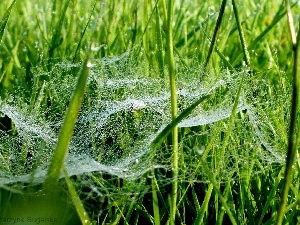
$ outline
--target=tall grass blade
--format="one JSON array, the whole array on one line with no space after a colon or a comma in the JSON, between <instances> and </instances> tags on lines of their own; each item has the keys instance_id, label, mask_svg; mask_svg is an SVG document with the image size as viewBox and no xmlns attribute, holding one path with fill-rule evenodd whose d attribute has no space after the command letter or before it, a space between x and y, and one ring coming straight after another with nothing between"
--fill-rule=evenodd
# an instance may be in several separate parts
<instances>
[{"instance_id":1,"label":"tall grass blade","mask_svg":"<svg viewBox=\"0 0 300 225\"><path fill-rule=\"evenodd\" d=\"M267 35L275 26L286 14L287 12L283 5L281 5L281 6L278 10L271 23L264 31L256 37L248 47L248 52L249 52L255 48L257 44L263 40ZM237 56L235 60L232 64L234 66L238 65L237 64L241 59L243 55L243 53L241 53L241 54ZM297 3L297 2L292 5L293 8Z\"/></svg>"},{"instance_id":2,"label":"tall grass blade","mask_svg":"<svg viewBox=\"0 0 300 225\"><path fill-rule=\"evenodd\" d=\"M178 58L180 61L183 67L188 68L188 66L185 60L181 55L179 50L175 47L174 46L174 51L178 57Z\"/></svg>"},{"instance_id":3,"label":"tall grass blade","mask_svg":"<svg viewBox=\"0 0 300 225\"><path fill-rule=\"evenodd\" d=\"M227 0L222 0L221 6L219 14L214 31L214 33L211 42L207 57L206 56L206 60L204 64L204 68L207 68L208 64L214 48L217 35L219 28L220 28L224 13Z\"/></svg>"},{"instance_id":4,"label":"tall grass blade","mask_svg":"<svg viewBox=\"0 0 300 225\"><path fill-rule=\"evenodd\" d=\"M124 205L121 209L119 206L117 201L114 205L118 211L118 213L115 220L113 220L115 221L110 224L114 225L118 225L120 222L121 218L123 218L125 222L125 224L129 225L128 224L123 213L124 209Z\"/></svg>"},{"instance_id":5,"label":"tall grass blade","mask_svg":"<svg viewBox=\"0 0 300 225\"><path fill-rule=\"evenodd\" d=\"M258 223L258 225L262 224L263 219L272 203L271 203L274 199L276 195L276 191L280 182L282 178L282 174L284 173L284 168L282 168L278 175L270 192L267 199L266 203L264 204L264 208L262 210Z\"/></svg>"},{"instance_id":6,"label":"tall grass blade","mask_svg":"<svg viewBox=\"0 0 300 225\"><path fill-rule=\"evenodd\" d=\"M207 189L204 200L199 211L197 211L197 215L195 220L193 224L193 225L204 224L204 222L203 220L206 212L208 215L208 208L209 200L210 200L213 189L213 186L211 182L208 187L208 191Z\"/></svg>"},{"instance_id":7,"label":"tall grass blade","mask_svg":"<svg viewBox=\"0 0 300 225\"><path fill-rule=\"evenodd\" d=\"M128 221L130 221L130 219L134 211L136 202L136 198L134 196L129 206L127 211L126 216L124 219L125 222L124 223L128 224L127 220Z\"/></svg>"},{"instance_id":8,"label":"tall grass blade","mask_svg":"<svg viewBox=\"0 0 300 225\"><path fill-rule=\"evenodd\" d=\"M230 180L227 180L226 183L226 185L223 196L224 200L225 200L232 211L234 215L235 214L236 215L235 205L231 203L233 202L232 195L231 184ZM216 224L224 224L224 218L226 211L224 207L221 207L219 214L217 216L217 220Z\"/></svg>"},{"instance_id":9,"label":"tall grass blade","mask_svg":"<svg viewBox=\"0 0 300 225\"><path fill-rule=\"evenodd\" d=\"M84 207L79 197L73 184L72 183L71 179L70 179L66 169L64 167L63 170L65 177L66 182L73 204L75 207L78 215L83 225L89 225L93 224L91 223L88 215L84 208Z\"/></svg>"},{"instance_id":10,"label":"tall grass blade","mask_svg":"<svg viewBox=\"0 0 300 225\"><path fill-rule=\"evenodd\" d=\"M243 84L245 83L243 83L245 76L246 72L244 72L243 75L243 77L240 84L239 83L239 88L237 94L235 98L234 103L232 110L231 117L230 115L228 127L224 138L222 147L220 151L220 156L223 157L225 153L225 151L229 143L230 138L231 134L232 131L234 127L234 123L236 115L238 105L244 85ZM221 162L222 164L222 160L218 159L220 163L219 162L219 166ZM217 168L217 173L219 173L219 168Z\"/></svg>"},{"instance_id":11,"label":"tall grass blade","mask_svg":"<svg viewBox=\"0 0 300 225\"><path fill-rule=\"evenodd\" d=\"M90 54L89 52L82 66L74 93L73 94L68 110L66 114L62 128L59 136L57 145L52 159L44 185L44 189L48 189L56 185L58 182L60 174L64 165L64 163L68 150L69 145L77 119L81 105L89 72L90 68Z\"/></svg>"},{"instance_id":12,"label":"tall grass blade","mask_svg":"<svg viewBox=\"0 0 300 225\"><path fill-rule=\"evenodd\" d=\"M143 36L143 47L146 54L147 55L150 51L149 42L150 38L149 37L148 26L149 25L152 14L151 15L149 19L148 16L148 7L147 0L144 0L143 5L143 11L142 24L144 29Z\"/></svg>"},{"instance_id":13,"label":"tall grass blade","mask_svg":"<svg viewBox=\"0 0 300 225\"><path fill-rule=\"evenodd\" d=\"M51 60L52 56L53 58L54 50L62 44L63 40L63 39L61 36L61 31L62 27L65 17L66 13L69 3L72 0L67 0L63 8L61 14L60 12L60 17L57 24L55 26L54 34L53 34L49 48L48 52L48 56Z\"/></svg>"},{"instance_id":14,"label":"tall grass blade","mask_svg":"<svg viewBox=\"0 0 300 225\"><path fill-rule=\"evenodd\" d=\"M15 4L16 0L14 0L11 4L10 6L5 13L1 21L0 22L0 43L2 39L2 37L3 37L7 22L8 22L10 15L11 12L14 4Z\"/></svg>"},{"instance_id":15,"label":"tall grass blade","mask_svg":"<svg viewBox=\"0 0 300 225\"><path fill-rule=\"evenodd\" d=\"M250 59L249 52L248 52L246 43L243 30L240 21L239 14L235 1L236 0L232 0L233 9L236 20L237 25L240 38L240 39L242 46L245 59L246 65L249 66L250 66Z\"/></svg>"},{"instance_id":16,"label":"tall grass blade","mask_svg":"<svg viewBox=\"0 0 300 225\"><path fill-rule=\"evenodd\" d=\"M183 38L178 41L177 42L175 45L176 48L179 48L185 45L185 43L193 37L194 37L195 33L199 31L201 29L201 25L196 25L198 26L194 26L196 27L191 31Z\"/></svg>"},{"instance_id":17,"label":"tall grass blade","mask_svg":"<svg viewBox=\"0 0 300 225\"><path fill-rule=\"evenodd\" d=\"M159 69L159 71L160 77L164 78L165 77L164 70L164 63L163 54L164 56L163 47L162 34L160 26L159 12L158 9L158 2L156 2L155 11L156 27L155 32L156 30L157 47L158 49L156 55L158 63Z\"/></svg>"},{"instance_id":18,"label":"tall grass blade","mask_svg":"<svg viewBox=\"0 0 300 225\"><path fill-rule=\"evenodd\" d=\"M286 8L287 12L288 22L292 43L293 46L296 46L296 41L297 43L295 29L294 25L293 18L291 10L291 8L289 0L285 0L286 4Z\"/></svg>"},{"instance_id":19,"label":"tall grass blade","mask_svg":"<svg viewBox=\"0 0 300 225\"><path fill-rule=\"evenodd\" d=\"M199 203L197 195L195 189L193 185L191 185L192 195L194 202L195 208L197 211L198 212L199 211L201 207L200 208L200 203Z\"/></svg>"},{"instance_id":20,"label":"tall grass blade","mask_svg":"<svg viewBox=\"0 0 300 225\"><path fill-rule=\"evenodd\" d=\"M153 206L154 218L154 224L156 225L160 225L160 215L159 204L157 194L157 183L155 175L154 170L152 172L152 176L153 176L151 180L152 193L153 203L152 201Z\"/></svg>"},{"instance_id":21,"label":"tall grass blade","mask_svg":"<svg viewBox=\"0 0 300 225\"><path fill-rule=\"evenodd\" d=\"M202 159L200 159L202 163L204 171L205 171L208 177L208 178L214 187L214 190L217 194L222 204L222 205L226 211L230 219L231 223L231 224L236 225L238 224L236 220L236 214L235 216L227 203L227 201L223 196L218 186L218 184L213 173L208 167L205 162L202 161Z\"/></svg>"},{"instance_id":22,"label":"tall grass blade","mask_svg":"<svg viewBox=\"0 0 300 225\"><path fill-rule=\"evenodd\" d=\"M285 173L284 178L284 187L282 192L281 203L278 213L276 224L278 225L282 224L286 209L287 200L293 173L293 165L296 158L296 153L298 149L300 139L299 134L299 121L297 117L297 113L299 110L299 104L300 82L300 76L299 72L300 60L300 29L298 30L297 39L295 45L293 45L294 58L293 73L293 87L291 103L290 125L289 130L288 148L287 152ZM292 40L295 35L295 31L293 30L293 26L289 22L290 31L292 35ZM287 13L291 11L287 0ZM288 18L292 16L288 15Z\"/></svg>"},{"instance_id":23,"label":"tall grass blade","mask_svg":"<svg viewBox=\"0 0 300 225\"><path fill-rule=\"evenodd\" d=\"M225 55L218 49L219 48L215 46L215 50L219 56L224 62L230 70L234 71L236 70L234 68L231 64L227 59ZM202 28L202 31L205 35L207 39L211 42L211 40L205 30Z\"/></svg>"},{"instance_id":24,"label":"tall grass blade","mask_svg":"<svg viewBox=\"0 0 300 225\"><path fill-rule=\"evenodd\" d=\"M177 103L177 94L175 76L175 64L173 48L173 27L172 29L173 24L174 4L174 0L168 0L167 27L167 51L168 65L169 77L171 96L171 108L172 120L176 119L177 115L178 108ZM175 219L177 208L176 204L177 202L178 180L178 159L179 161L178 154L178 127L175 125L172 129L172 145L173 150L172 169L172 175L173 181L172 185L171 208L170 223L171 225L175 224Z\"/></svg>"},{"instance_id":25,"label":"tall grass blade","mask_svg":"<svg viewBox=\"0 0 300 225\"><path fill-rule=\"evenodd\" d=\"M81 34L80 39L78 43L73 57L72 61L74 64L77 58L77 56L79 52L83 38L90 23L91 18L96 5L96 1L95 1L89 17L85 27L84 28Z\"/></svg>"}]
</instances>

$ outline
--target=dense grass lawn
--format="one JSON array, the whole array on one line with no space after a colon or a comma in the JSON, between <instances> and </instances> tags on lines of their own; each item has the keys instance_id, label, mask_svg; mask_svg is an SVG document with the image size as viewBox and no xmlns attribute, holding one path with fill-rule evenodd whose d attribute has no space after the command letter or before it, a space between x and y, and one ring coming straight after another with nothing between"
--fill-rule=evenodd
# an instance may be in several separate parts
<instances>
[{"instance_id":1,"label":"dense grass lawn","mask_svg":"<svg viewBox=\"0 0 300 225\"><path fill-rule=\"evenodd\" d=\"M75 0L27 1L1 0L0 12L0 225L23 224L188 224L300 224L300 206L299 111L298 32L300 7L298 2L273 0L192 1L188 0L130 1L99 0L91 1Z\"/></svg>"}]
</instances>

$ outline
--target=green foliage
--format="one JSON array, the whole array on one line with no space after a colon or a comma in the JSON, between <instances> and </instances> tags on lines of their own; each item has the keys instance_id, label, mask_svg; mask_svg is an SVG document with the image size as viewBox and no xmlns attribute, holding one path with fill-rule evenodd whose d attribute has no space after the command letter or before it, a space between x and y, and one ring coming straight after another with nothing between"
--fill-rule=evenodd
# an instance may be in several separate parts
<instances>
[{"instance_id":1,"label":"green foliage","mask_svg":"<svg viewBox=\"0 0 300 225\"><path fill-rule=\"evenodd\" d=\"M0 42L1 42L6 26L8 20L14 4L15 4L16 0L14 0L10 6L5 13L1 21L0 22Z\"/></svg>"},{"instance_id":2,"label":"green foliage","mask_svg":"<svg viewBox=\"0 0 300 225\"><path fill-rule=\"evenodd\" d=\"M0 22L0 44L3 37L7 22L8 22L12 9L16 1L17 0L14 0L9 7L5 13L3 17ZM4 87L9 85L7 81L10 78L5 77L5 76L4 72L0 77L0 96L3 97L4 97L5 94L4 91L2 91Z\"/></svg>"}]
</instances>

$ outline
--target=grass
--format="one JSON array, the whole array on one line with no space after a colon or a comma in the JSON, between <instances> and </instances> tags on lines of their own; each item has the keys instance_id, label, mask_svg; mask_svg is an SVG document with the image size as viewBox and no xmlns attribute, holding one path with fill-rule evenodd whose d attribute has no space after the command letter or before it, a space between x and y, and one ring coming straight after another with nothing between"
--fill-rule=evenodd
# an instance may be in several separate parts
<instances>
[{"instance_id":1,"label":"grass","mask_svg":"<svg viewBox=\"0 0 300 225\"><path fill-rule=\"evenodd\" d=\"M117 1L109 0L88 2L79 0L51 1L7 1L1 2L0 17L0 112L0 159L1 163L0 224L14 224L9 219L20 219L19 224L35 224L27 218L44 221L40 224L50 224L49 218L57 218L60 224L287 224L300 224L300 195L298 133L298 61L299 35L293 21L300 9L297 3L286 1L207 1L199 3L191 1ZM47 171L38 183L34 181L41 171ZM196 115L198 120L189 122Z\"/></svg>"},{"instance_id":2,"label":"grass","mask_svg":"<svg viewBox=\"0 0 300 225\"><path fill-rule=\"evenodd\" d=\"M173 0L169 0L167 8L167 18L166 25L167 23L166 38L166 46L167 44L166 50L168 69L169 78L170 84L171 100L171 109L172 121L177 117L178 110L177 99L177 92L175 76L175 64L173 46L173 26L174 2ZM176 124L172 129L172 148L173 152L172 161L172 176L174 180L172 184L171 200L170 209L170 223L171 225L175 224L175 220L177 208L178 176L179 168L178 170L179 165L178 140L178 128Z\"/></svg>"}]
</instances>

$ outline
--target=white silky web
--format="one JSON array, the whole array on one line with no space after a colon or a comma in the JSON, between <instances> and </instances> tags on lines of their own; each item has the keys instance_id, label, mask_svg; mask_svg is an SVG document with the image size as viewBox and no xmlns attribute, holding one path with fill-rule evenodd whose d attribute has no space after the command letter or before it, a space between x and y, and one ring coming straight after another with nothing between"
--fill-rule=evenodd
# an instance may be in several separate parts
<instances>
[{"instance_id":1,"label":"white silky web","mask_svg":"<svg viewBox=\"0 0 300 225\"><path fill-rule=\"evenodd\" d=\"M160 78L156 70L148 66L146 62L138 60L133 50L114 57L93 60L85 96L70 146L68 156L65 165L70 176L89 176L94 172L107 174L119 178L125 178L133 180L140 178L155 168L170 170L171 166L170 160L171 152L170 146L165 144L155 150L150 148L151 142L166 125L171 122L169 83L168 78ZM0 131L1 170L0 186L9 186L15 183L42 183L45 179L47 168L51 159L71 94L74 88L76 77L73 73L79 69L81 63L73 64L66 62L54 64L51 71L47 72L41 66L33 69L35 83L43 84L34 86L36 98L31 104L21 101L17 96L6 101L1 101L0 112L13 120L15 133ZM232 73L226 70L218 74L209 73L203 74L201 67L185 68L178 63L177 80L179 111L183 110L199 98L209 93L212 95L196 108L188 117L183 119L178 125L180 134L180 153L183 157L185 164L181 170L185 175L179 179L197 182L206 182L207 178L202 170L197 167L199 160L207 146L213 145L212 150L208 153L207 160L217 155L217 151L222 148L222 139L228 127L238 89L244 72ZM230 142L225 152L224 161L225 168L221 172L219 181L230 175L236 174L237 167L233 163L246 168L250 152L267 168L270 163L284 163L284 144L279 140L277 127L261 110L265 107L271 108L275 105L263 101L260 106L252 104L253 100L251 89L247 90L248 77L241 81L245 83L234 117L234 128L231 134ZM196 169L199 175L191 176Z\"/></svg>"}]
</instances>

